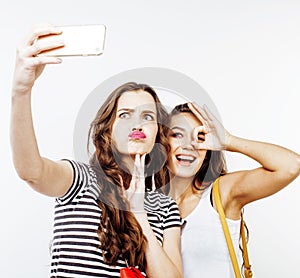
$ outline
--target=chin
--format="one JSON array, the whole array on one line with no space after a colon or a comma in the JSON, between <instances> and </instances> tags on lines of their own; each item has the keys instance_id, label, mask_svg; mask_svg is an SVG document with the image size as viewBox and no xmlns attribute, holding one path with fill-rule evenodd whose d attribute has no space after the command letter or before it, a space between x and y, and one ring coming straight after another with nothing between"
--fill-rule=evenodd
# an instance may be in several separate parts
<instances>
[{"instance_id":1,"label":"chin","mask_svg":"<svg viewBox=\"0 0 300 278\"><path fill-rule=\"evenodd\" d=\"M136 148L134 149L130 149L129 152L130 155L143 154L148 154L152 151L144 148Z\"/></svg>"},{"instance_id":2,"label":"chin","mask_svg":"<svg viewBox=\"0 0 300 278\"><path fill-rule=\"evenodd\" d=\"M153 147L154 146L147 146L149 145L144 143L146 142L132 142L128 144L128 152L130 155L139 154L146 154L150 153Z\"/></svg>"},{"instance_id":3,"label":"chin","mask_svg":"<svg viewBox=\"0 0 300 278\"><path fill-rule=\"evenodd\" d=\"M175 176L183 178L189 178L194 177L197 172L196 170L192 169L185 169L179 168L174 171L175 175Z\"/></svg>"}]
</instances>

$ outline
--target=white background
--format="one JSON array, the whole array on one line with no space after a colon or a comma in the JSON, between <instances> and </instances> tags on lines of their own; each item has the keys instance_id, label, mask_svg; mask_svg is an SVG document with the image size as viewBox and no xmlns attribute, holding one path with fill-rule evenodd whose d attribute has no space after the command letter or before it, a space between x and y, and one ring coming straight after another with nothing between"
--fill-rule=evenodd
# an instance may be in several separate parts
<instances>
[{"instance_id":1,"label":"white background","mask_svg":"<svg viewBox=\"0 0 300 278\"><path fill-rule=\"evenodd\" d=\"M0 127L1 131L0 160L1 199L0 204L1 221L0 238L0 276L8 278L40 278L48 276L49 252L48 247L51 237L53 213L53 200L35 192L17 177L12 162L9 141L10 94L16 44L37 24L47 22L59 25L104 23L107 27L107 37L104 55L100 57L65 59L62 65L48 66L36 84L33 99L33 110L37 136L42 155L54 159L73 156L72 144L74 124L78 110L88 94L106 78L129 69L148 66L169 68L184 73L198 82L210 95L219 110L226 128L234 134L248 138L267 141L285 146L300 153L299 111L300 27L300 2L295 0L268 1L264 0L243 1L239 0L185 1L173 0L155 1L99 1L71 1L11 0L0 4L1 47L0 56ZM258 201L246 207L246 218L250 231L249 251L255 277L300 277L299 261L300 236L300 191L299 178L278 194L264 200ZM230 170L250 168L258 166L254 162L240 155L230 154L228 160Z\"/></svg>"}]
</instances>

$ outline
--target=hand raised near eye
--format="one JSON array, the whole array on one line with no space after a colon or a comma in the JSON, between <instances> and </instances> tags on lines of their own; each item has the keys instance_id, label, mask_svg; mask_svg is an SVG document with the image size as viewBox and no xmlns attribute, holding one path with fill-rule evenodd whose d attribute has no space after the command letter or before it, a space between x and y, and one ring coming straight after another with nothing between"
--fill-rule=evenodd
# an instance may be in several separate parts
<instances>
[{"instance_id":1,"label":"hand raised near eye","mask_svg":"<svg viewBox=\"0 0 300 278\"><path fill-rule=\"evenodd\" d=\"M230 136L229 132L225 129L218 119L211 113L206 105L203 106L203 108L195 103L189 103L188 105L190 109L195 116L202 124L202 125L195 128L193 134L194 139L192 143L195 149L218 150L225 150Z\"/></svg>"}]
</instances>

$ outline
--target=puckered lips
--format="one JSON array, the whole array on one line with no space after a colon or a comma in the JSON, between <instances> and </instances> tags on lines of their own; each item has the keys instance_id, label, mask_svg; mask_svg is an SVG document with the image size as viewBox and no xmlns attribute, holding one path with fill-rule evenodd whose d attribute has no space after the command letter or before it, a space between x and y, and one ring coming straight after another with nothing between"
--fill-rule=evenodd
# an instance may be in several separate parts
<instances>
[{"instance_id":1,"label":"puckered lips","mask_svg":"<svg viewBox=\"0 0 300 278\"><path fill-rule=\"evenodd\" d=\"M133 131L129 133L128 137L135 140L145 139L146 138L146 134L144 132L138 131Z\"/></svg>"},{"instance_id":2,"label":"puckered lips","mask_svg":"<svg viewBox=\"0 0 300 278\"><path fill-rule=\"evenodd\" d=\"M197 158L193 155L189 154L179 154L175 155L175 156L179 164L185 166L190 166L196 159Z\"/></svg>"}]
</instances>

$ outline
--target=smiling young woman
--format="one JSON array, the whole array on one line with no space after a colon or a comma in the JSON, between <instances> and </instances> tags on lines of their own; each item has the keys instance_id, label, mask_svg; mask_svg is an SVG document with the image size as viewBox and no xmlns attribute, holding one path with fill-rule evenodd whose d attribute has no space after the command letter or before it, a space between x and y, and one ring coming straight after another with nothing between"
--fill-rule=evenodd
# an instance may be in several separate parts
<instances>
[{"instance_id":1,"label":"smiling young woman","mask_svg":"<svg viewBox=\"0 0 300 278\"><path fill-rule=\"evenodd\" d=\"M186 223L182 231L181 242L184 276L186 278L211 277L235 277L232 266L231 261L214 199L212 195L212 187L215 180L219 178L219 188L221 199L236 254L237 253L240 266L242 266L242 260L239 248L240 226L240 218L243 207L247 204L274 194L286 186L300 174L300 158L299 154L277 145L240 138L230 134L206 107L201 108L196 104L190 103L176 106L171 113L169 140L171 148L168 160L168 167L170 171L170 187L169 196L173 197L178 204L180 212ZM257 161L261 166L256 169L227 173L226 166L222 151L224 150L243 154Z\"/></svg>"}]
</instances>

